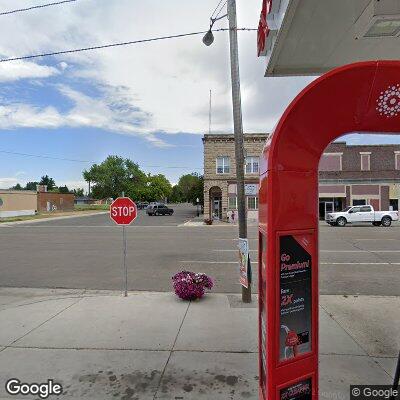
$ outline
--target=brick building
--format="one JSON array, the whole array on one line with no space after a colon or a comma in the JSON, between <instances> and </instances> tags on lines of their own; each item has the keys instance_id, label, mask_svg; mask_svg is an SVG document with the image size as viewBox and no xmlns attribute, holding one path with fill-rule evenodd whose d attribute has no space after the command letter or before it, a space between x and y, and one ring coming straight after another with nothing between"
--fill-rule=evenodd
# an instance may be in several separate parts
<instances>
[{"instance_id":1,"label":"brick building","mask_svg":"<svg viewBox=\"0 0 400 400\"><path fill-rule=\"evenodd\" d=\"M398 210L400 200L400 145L348 145L344 142L336 142L329 145L320 161L319 206L320 218L324 218L326 212L341 210L348 205L371 204L378 210L389 209ZM234 141L234 136L226 134L207 134L203 136L204 152L204 217L226 220L228 213L232 211L237 212L236 179L236 171ZM245 157L245 188L248 220L257 219L258 209L258 186L259 160L268 134L244 134Z\"/></svg>"},{"instance_id":2,"label":"brick building","mask_svg":"<svg viewBox=\"0 0 400 400\"><path fill-rule=\"evenodd\" d=\"M204 152L204 217L218 219L226 220L228 211L237 210L236 181L236 170L235 155L234 136L225 134L207 134L203 136ZM244 134L244 145L246 158L245 175L245 181L246 203L249 219L257 219L258 208L259 157L262 152L268 134Z\"/></svg>"},{"instance_id":3,"label":"brick building","mask_svg":"<svg viewBox=\"0 0 400 400\"><path fill-rule=\"evenodd\" d=\"M346 206L355 205L372 204L376 210L399 210L400 188L400 145L348 145L344 142L336 142L329 145L320 161L319 186L319 214L322 219L327 212L340 210Z\"/></svg>"},{"instance_id":4,"label":"brick building","mask_svg":"<svg viewBox=\"0 0 400 400\"><path fill-rule=\"evenodd\" d=\"M40 212L68 211L74 210L74 205L75 195L67 193L45 192L37 192L37 210Z\"/></svg>"}]
</instances>

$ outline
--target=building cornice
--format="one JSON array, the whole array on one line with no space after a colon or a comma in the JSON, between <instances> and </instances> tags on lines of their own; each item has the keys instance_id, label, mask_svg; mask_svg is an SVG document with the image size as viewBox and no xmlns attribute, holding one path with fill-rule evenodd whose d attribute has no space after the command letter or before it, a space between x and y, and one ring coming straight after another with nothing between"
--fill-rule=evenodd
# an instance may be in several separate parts
<instances>
[{"instance_id":1,"label":"building cornice","mask_svg":"<svg viewBox=\"0 0 400 400\"><path fill-rule=\"evenodd\" d=\"M234 142L234 135L232 134L205 134L202 139L203 143L208 142ZM244 141L247 142L261 142L266 141L269 135L268 133L245 133L244 136Z\"/></svg>"}]
</instances>

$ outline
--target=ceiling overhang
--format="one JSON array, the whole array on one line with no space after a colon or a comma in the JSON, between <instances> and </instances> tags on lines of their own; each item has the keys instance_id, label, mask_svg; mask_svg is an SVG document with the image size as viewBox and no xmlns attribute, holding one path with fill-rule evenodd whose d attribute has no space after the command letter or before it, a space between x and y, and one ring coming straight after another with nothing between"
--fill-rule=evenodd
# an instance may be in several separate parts
<instances>
[{"instance_id":1,"label":"ceiling overhang","mask_svg":"<svg viewBox=\"0 0 400 400\"><path fill-rule=\"evenodd\" d=\"M266 69L265 76L286 76L319 75L339 66L359 61L390 59L400 59L400 0L263 0L258 33L258 55L266 57Z\"/></svg>"}]
</instances>

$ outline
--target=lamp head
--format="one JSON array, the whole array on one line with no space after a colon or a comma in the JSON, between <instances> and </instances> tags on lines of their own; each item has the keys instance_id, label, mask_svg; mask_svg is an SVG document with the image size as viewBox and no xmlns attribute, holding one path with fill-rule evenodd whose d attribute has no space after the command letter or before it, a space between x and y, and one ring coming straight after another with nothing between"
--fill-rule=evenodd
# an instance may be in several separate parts
<instances>
[{"instance_id":1,"label":"lamp head","mask_svg":"<svg viewBox=\"0 0 400 400\"><path fill-rule=\"evenodd\" d=\"M214 41L214 36L211 30L211 28L205 35L203 38L203 42L206 46L210 46Z\"/></svg>"}]
</instances>

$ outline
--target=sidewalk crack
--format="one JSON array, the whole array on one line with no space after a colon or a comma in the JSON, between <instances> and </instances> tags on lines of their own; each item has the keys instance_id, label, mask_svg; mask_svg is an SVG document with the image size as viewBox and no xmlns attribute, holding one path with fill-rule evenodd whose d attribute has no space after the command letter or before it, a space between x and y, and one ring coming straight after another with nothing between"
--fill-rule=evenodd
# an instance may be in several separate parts
<instances>
[{"instance_id":1,"label":"sidewalk crack","mask_svg":"<svg viewBox=\"0 0 400 400\"><path fill-rule=\"evenodd\" d=\"M20 337L16 339L7 345L5 347L3 350L11 346L25 337L34 331L53 319L61 314L68 309L72 307L78 303L83 299L83 297L79 297L78 300L67 306L52 316L35 327Z\"/></svg>"},{"instance_id":2,"label":"sidewalk crack","mask_svg":"<svg viewBox=\"0 0 400 400\"><path fill-rule=\"evenodd\" d=\"M154 394L153 399L154 400L155 400L157 396L163 379L165 374L165 372L170 360L180 333L185 320L188 313L189 308L191 304L191 301L190 301L183 317L177 333L171 349L169 353L168 358L163 369Z\"/></svg>"}]
</instances>

